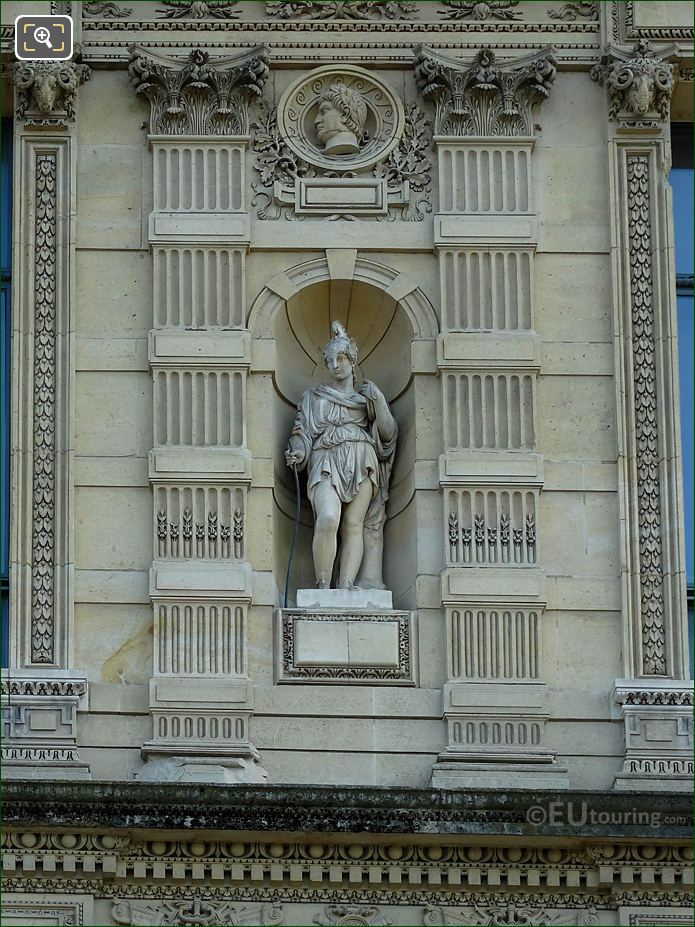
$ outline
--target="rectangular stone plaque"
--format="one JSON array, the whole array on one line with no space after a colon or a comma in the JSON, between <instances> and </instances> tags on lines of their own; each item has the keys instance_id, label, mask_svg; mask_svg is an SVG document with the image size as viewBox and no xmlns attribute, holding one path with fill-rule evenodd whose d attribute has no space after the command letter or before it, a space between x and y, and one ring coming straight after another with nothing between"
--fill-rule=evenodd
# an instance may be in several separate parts
<instances>
[{"instance_id":1,"label":"rectangular stone plaque","mask_svg":"<svg viewBox=\"0 0 695 927\"><path fill-rule=\"evenodd\" d=\"M300 178L296 181L295 192L295 210L298 215L329 215L345 211L355 214L385 215L388 209L386 185L384 179L368 178L341 178L319 177L317 178Z\"/></svg>"},{"instance_id":2,"label":"rectangular stone plaque","mask_svg":"<svg viewBox=\"0 0 695 927\"><path fill-rule=\"evenodd\" d=\"M341 610L279 609L275 612L277 641L277 682L416 685L416 663L415 613L387 610Z\"/></svg>"}]
</instances>

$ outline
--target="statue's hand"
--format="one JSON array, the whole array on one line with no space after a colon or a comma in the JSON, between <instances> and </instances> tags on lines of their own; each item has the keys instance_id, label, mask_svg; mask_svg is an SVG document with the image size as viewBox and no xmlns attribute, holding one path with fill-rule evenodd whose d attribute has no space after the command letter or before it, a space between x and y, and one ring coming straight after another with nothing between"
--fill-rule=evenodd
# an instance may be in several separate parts
<instances>
[{"instance_id":1,"label":"statue's hand","mask_svg":"<svg viewBox=\"0 0 695 927\"><path fill-rule=\"evenodd\" d=\"M304 460L304 456L302 452L291 446L285 451L285 456L286 462L289 467L298 466L302 464Z\"/></svg>"},{"instance_id":2,"label":"statue's hand","mask_svg":"<svg viewBox=\"0 0 695 927\"><path fill-rule=\"evenodd\" d=\"M362 385L360 392L366 398L372 401L380 412L381 411L388 410L388 405L382 392L372 381L365 380Z\"/></svg>"}]
</instances>

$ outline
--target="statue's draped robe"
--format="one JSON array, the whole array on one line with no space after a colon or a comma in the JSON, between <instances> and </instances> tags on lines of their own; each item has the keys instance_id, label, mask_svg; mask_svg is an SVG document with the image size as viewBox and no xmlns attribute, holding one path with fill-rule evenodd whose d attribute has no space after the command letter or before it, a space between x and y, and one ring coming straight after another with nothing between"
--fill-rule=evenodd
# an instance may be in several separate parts
<instances>
[{"instance_id":1,"label":"statue's draped robe","mask_svg":"<svg viewBox=\"0 0 695 927\"><path fill-rule=\"evenodd\" d=\"M292 434L293 444L301 446L308 471L308 494L313 509L316 486L327 474L342 503L349 503L355 497L362 482L368 479L372 485L372 497L365 520L365 529L380 531L383 526L390 477L397 439L397 428L389 441L382 440L375 419L374 403L354 390L344 392L327 385L321 385L303 393Z\"/></svg>"}]
</instances>

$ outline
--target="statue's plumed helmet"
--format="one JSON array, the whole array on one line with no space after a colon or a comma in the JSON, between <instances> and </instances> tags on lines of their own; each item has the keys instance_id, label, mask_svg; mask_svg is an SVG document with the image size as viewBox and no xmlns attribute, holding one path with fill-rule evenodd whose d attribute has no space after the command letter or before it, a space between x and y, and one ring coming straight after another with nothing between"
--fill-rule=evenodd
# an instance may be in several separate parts
<instances>
[{"instance_id":1,"label":"statue's plumed helmet","mask_svg":"<svg viewBox=\"0 0 695 927\"><path fill-rule=\"evenodd\" d=\"M362 94L339 81L326 89L321 95L320 100L330 102L341 115L343 122L348 130L354 133L358 138L362 136L367 119L367 106Z\"/></svg>"},{"instance_id":2,"label":"statue's plumed helmet","mask_svg":"<svg viewBox=\"0 0 695 927\"><path fill-rule=\"evenodd\" d=\"M357 362L358 356L358 349L356 343L348 334L344 326L338 321L334 321L331 326L332 337L323 348L323 353L325 358L332 354L343 353L348 357L353 365Z\"/></svg>"}]
</instances>

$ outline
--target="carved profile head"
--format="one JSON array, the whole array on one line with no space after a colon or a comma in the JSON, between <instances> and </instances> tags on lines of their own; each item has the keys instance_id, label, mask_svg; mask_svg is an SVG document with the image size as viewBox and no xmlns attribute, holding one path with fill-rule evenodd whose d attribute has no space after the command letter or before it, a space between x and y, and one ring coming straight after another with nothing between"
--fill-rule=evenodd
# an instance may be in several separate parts
<instances>
[{"instance_id":1,"label":"carved profile head","mask_svg":"<svg viewBox=\"0 0 695 927\"><path fill-rule=\"evenodd\" d=\"M319 98L319 107L314 122L319 142L323 144L325 153L331 155L359 153L367 119L367 105L362 94L340 81L325 90Z\"/></svg>"},{"instance_id":2,"label":"carved profile head","mask_svg":"<svg viewBox=\"0 0 695 927\"><path fill-rule=\"evenodd\" d=\"M331 368L337 358L342 354L348 360L351 368L354 368L358 358L358 349L356 343L348 334L344 326L338 321L334 321L331 326L333 336L323 348L323 354L327 367Z\"/></svg>"}]
</instances>

